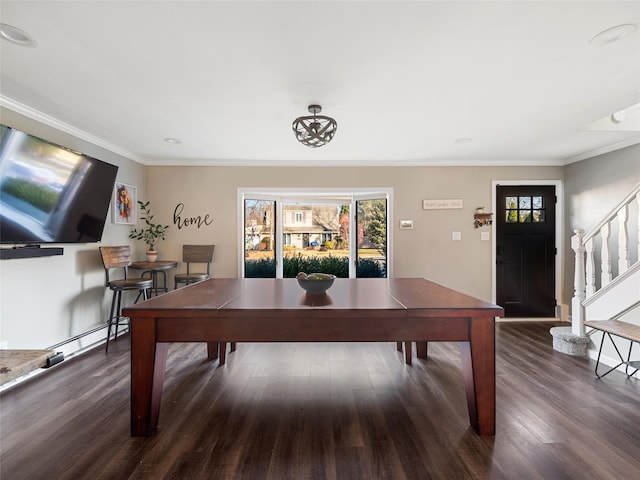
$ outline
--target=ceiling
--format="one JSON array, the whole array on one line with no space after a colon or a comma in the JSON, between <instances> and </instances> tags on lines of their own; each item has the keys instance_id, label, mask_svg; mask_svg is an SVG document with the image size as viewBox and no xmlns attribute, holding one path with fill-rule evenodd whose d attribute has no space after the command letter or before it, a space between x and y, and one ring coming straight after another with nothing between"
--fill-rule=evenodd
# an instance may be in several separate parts
<instances>
[{"instance_id":1,"label":"ceiling","mask_svg":"<svg viewBox=\"0 0 640 480\"><path fill-rule=\"evenodd\" d=\"M640 108L629 108L640 103L640 33L637 29L616 42L590 42L595 35L617 25L634 24L640 29L640 2L636 1L505 1L489 2L431 1L320 1L264 1L62 1L0 2L0 21L30 33L36 46L19 46L3 39L0 43L0 105L148 165L563 165L640 142ZM332 142L315 150L296 141L290 124L313 103L321 104L324 114L337 119L337 132ZM610 114L624 109L627 114L621 123L610 122ZM166 143L168 137L179 139L180 143Z\"/></svg>"}]
</instances>

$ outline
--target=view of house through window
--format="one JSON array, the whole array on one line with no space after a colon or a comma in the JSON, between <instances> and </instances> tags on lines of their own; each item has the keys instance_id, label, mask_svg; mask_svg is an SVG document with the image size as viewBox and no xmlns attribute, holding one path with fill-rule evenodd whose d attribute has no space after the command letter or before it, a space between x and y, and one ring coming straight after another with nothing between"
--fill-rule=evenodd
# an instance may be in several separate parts
<instances>
[{"instance_id":1,"label":"view of house through window","mask_svg":"<svg viewBox=\"0 0 640 480\"><path fill-rule=\"evenodd\" d=\"M377 277L378 271L384 271L385 275L379 275L386 277L387 239L387 204L386 199L357 200L356 218L357 232L357 250L356 277Z\"/></svg>"},{"instance_id":2,"label":"view of house through window","mask_svg":"<svg viewBox=\"0 0 640 480\"><path fill-rule=\"evenodd\" d=\"M244 270L248 273L247 277L262 278L276 277L275 234L275 201L244 199L244 241L245 261L249 261L249 269L246 264Z\"/></svg>"},{"instance_id":3,"label":"view of house through window","mask_svg":"<svg viewBox=\"0 0 640 480\"><path fill-rule=\"evenodd\" d=\"M243 276L249 278L293 278L300 272L310 273L315 272L330 273L342 278L357 277L387 277L390 265L387 253L389 222L388 207L390 194L387 190L363 195L314 192L313 195L288 192L284 194L267 194L247 191L242 193L243 257Z\"/></svg>"}]
</instances>

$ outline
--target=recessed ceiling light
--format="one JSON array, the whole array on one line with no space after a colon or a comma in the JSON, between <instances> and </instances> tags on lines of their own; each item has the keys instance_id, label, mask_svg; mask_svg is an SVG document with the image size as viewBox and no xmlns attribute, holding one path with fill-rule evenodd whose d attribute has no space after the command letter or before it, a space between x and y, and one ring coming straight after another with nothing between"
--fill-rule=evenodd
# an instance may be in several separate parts
<instances>
[{"instance_id":1,"label":"recessed ceiling light","mask_svg":"<svg viewBox=\"0 0 640 480\"><path fill-rule=\"evenodd\" d=\"M171 144L179 144L182 142L178 139L173 137L168 137L164 139L165 142Z\"/></svg>"},{"instance_id":2,"label":"recessed ceiling light","mask_svg":"<svg viewBox=\"0 0 640 480\"><path fill-rule=\"evenodd\" d=\"M636 32L637 28L636 24L622 24L605 30L597 34L590 40L589 44L593 46L602 46L616 42Z\"/></svg>"},{"instance_id":3,"label":"recessed ceiling light","mask_svg":"<svg viewBox=\"0 0 640 480\"><path fill-rule=\"evenodd\" d=\"M37 44L31 35L24 31L14 26L2 23L0 26L0 37L12 43L23 46L31 47L35 47Z\"/></svg>"},{"instance_id":4,"label":"recessed ceiling light","mask_svg":"<svg viewBox=\"0 0 640 480\"><path fill-rule=\"evenodd\" d=\"M459 144L466 144L471 142L472 140L472 138L468 137L461 137L454 140L454 143Z\"/></svg>"}]
</instances>

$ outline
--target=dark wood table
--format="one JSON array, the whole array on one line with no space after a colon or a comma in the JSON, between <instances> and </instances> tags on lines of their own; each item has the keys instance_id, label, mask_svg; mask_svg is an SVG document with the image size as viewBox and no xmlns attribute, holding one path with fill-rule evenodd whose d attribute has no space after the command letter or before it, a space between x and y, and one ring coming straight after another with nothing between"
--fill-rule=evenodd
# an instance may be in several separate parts
<instances>
[{"instance_id":1,"label":"dark wood table","mask_svg":"<svg viewBox=\"0 0 640 480\"><path fill-rule=\"evenodd\" d=\"M123 314L131 318L131 436L148 436L158 425L167 353L170 342L375 342L395 342L399 339L421 341L459 341L470 422L472 427L481 435L493 435L495 431L495 317L504 315L503 308L419 278L398 278L394 279L337 279L325 296L307 295L298 285L296 279L209 279L123 309Z\"/></svg>"},{"instance_id":2,"label":"dark wood table","mask_svg":"<svg viewBox=\"0 0 640 480\"><path fill-rule=\"evenodd\" d=\"M129 268L140 270L144 270L141 274L142 278L148 273L152 281L151 295L158 295L159 291L168 292L166 281L166 270L172 269L178 267L178 262L173 260L158 260L153 262L143 261L133 262ZM161 273L163 277L163 284L161 288L158 284L158 273Z\"/></svg>"}]
</instances>

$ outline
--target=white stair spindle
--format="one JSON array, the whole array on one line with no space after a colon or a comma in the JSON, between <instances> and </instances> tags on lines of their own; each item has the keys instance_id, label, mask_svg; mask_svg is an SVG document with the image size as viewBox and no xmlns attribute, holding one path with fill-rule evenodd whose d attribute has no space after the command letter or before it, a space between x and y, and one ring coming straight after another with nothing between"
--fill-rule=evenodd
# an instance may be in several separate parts
<instances>
[{"instance_id":1,"label":"white stair spindle","mask_svg":"<svg viewBox=\"0 0 640 480\"><path fill-rule=\"evenodd\" d=\"M601 288L609 284L612 279L611 266L611 261L609 247L610 225L608 222L601 227L600 232L602 241L601 250Z\"/></svg>"},{"instance_id":2,"label":"white stair spindle","mask_svg":"<svg viewBox=\"0 0 640 480\"><path fill-rule=\"evenodd\" d=\"M595 246L593 236L584 242L586 254L586 265L585 269L586 273L586 299L596 293L595 274L595 269L594 250Z\"/></svg>"},{"instance_id":3,"label":"white stair spindle","mask_svg":"<svg viewBox=\"0 0 640 480\"><path fill-rule=\"evenodd\" d=\"M618 276L628 270L629 266L628 249L628 242L627 221L628 213L627 206L625 203L617 213L618 225Z\"/></svg>"}]
</instances>

